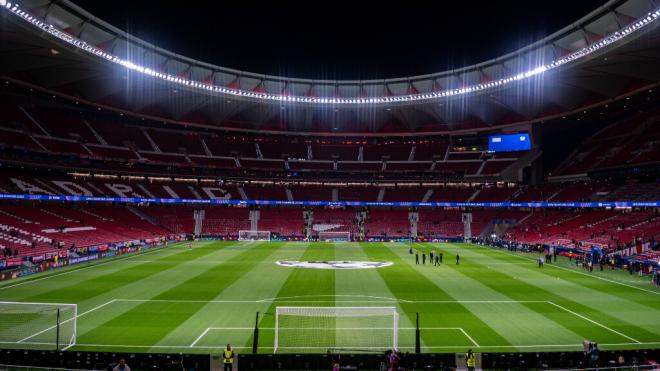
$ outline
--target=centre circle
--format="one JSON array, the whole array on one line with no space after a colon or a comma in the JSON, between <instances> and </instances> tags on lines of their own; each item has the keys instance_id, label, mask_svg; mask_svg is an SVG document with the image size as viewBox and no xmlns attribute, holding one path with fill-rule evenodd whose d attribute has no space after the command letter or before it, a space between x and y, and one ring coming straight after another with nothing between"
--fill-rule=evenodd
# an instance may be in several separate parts
<instances>
[{"instance_id":1,"label":"centre circle","mask_svg":"<svg viewBox=\"0 0 660 371\"><path fill-rule=\"evenodd\" d=\"M296 268L325 269L369 269L380 268L390 266L394 263L390 262L360 261L305 261L283 260L275 262L280 266Z\"/></svg>"}]
</instances>

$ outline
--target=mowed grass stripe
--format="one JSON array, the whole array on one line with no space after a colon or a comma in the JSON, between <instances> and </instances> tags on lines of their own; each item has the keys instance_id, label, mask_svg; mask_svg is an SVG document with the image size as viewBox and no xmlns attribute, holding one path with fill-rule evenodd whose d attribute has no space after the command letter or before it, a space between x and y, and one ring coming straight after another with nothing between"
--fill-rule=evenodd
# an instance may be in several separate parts
<instances>
[{"instance_id":1,"label":"mowed grass stripe","mask_svg":"<svg viewBox=\"0 0 660 371\"><path fill-rule=\"evenodd\" d=\"M176 266L161 263L169 261L178 261L180 264L216 252L218 248L212 248L201 246L193 250L189 250L182 247L173 250L168 254L161 256L149 262L126 265L119 262L113 266L113 271L96 272L92 270L86 271L83 277L64 277L55 282L43 283L47 287L52 285L61 286L61 282L67 282L67 286L50 289L37 295L26 298L22 301L47 302L69 302L78 303L103 294L120 286L136 282L172 268Z\"/></svg>"},{"instance_id":2,"label":"mowed grass stripe","mask_svg":"<svg viewBox=\"0 0 660 371\"><path fill-rule=\"evenodd\" d=\"M204 246L211 247L211 254L204 254L188 249L183 250L187 259L181 258L182 263L133 282L124 283L108 290L100 291L98 295L90 299L78 302L78 312L77 331L79 338L83 335L92 332L105 322L130 310L139 303L133 302L117 301L117 299L128 298L150 298L170 288L177 283L170 278L175 276L180 280L184 280L193 276L196 272L195 267L189 264L211 257L228 256L236 252L225 252L225 247L229 247L230 243L221 243L214 247L208 245L210 243L202 243L199 248ZM194 254L195 259L191 259Z\"/></svg>"},{"instance_id":3,"label":"mowed grass stripe","mask_svg":"<svg viewBox=\"0 0 660 371\"><path fill-rule=\"evenodd\" d=\"M623 325L644 326L645 329L652 329L656 334L656 338L660 336L660 323L656 321L654 316L649 316L649 311L660 313L660 300L656 300L656 295L645 293L648 298L640 302L638 295L642 291L627 287L625 291L620 291L621 287L625 287L582 274L565 270L553 269L551 264L546 263L544 269L538 269L537 264L529 262L533 264L517 265L510 270L512 274L524 274L527 283L538 286L548 281L552 282L557 295L576 302L583 303L594 310L599 311L604 308ZM511 261L520 260L521 257L492 249L468 245L469 250L503 261Z\"/></svg>"},{"instance_id":4,"label":"mowed grass stripe","mask_svg":"<svg viewBox=\"0 0 660 371\"><path fill-rule=\"evenodd\" d=\"M344 307L359 306L394 307L400 315L399 320L398 343L399 347L414 347L415 332L413 328L414 324L404 311L396 297L389 289L376 269L342 269L336 270L335 279L335 305ZM355 340L353 345L378 346L388 344L389 349L394 342L389 340L393 335L393 330L368 330L369 318L365 321L358 321L354 326L361 330L349 331L343 331L344 336L352 336ZM336 250L336 260L343 261L377 261L368 257L364 249L366 244L346 243ZM371 323L378 323L373 327L388 328L393 327L393 319L387 318L377 318Z\"/></svg>"},{"instance_id":5,"label":"mowed grass stripe","mask_svg":"<svg viewBox=\"0 0 660 371\"><path fill-rule=\"evenodd\" d=\"M143 256L157 259L172 254L177 254L180 250L178 246L170 246L122 256L98 260L90 262L64 267L18 279L4 282L0 289L0 299L11 301L25 301L30 297L35 297L41 294L69 286L70 286L82 280L110 272L114 272L129 264L133 265L138 264L136 260Z\"/></svg>"},{"instance_id":6,"label":"mowed grass stripe","mask_svg":"<svg viewBox=\"0 0 660 371\"><path fill-rule=\"evenodd\" d=\"M62 276L67 276L77 274L90 269L99 270L108 269L112 269L113 263L118 261L131 262L142 257L148 258L165 253L170 252L176 247L181 245L181 243L175 243L168 246L157 247L142 251L93 261L85 263L61 267L57 269L39 273L33 275L25 276L6 281L0 282L0 292L11 289L15 287L28 286L32 285L33 281L40 282Z\"/></svg>"},{"instance_id":7,"label":"mowed grass stripe","mask_svg":"<svg viewBox=\"0 0 660 371\"><path fill-rule=\"evenodd\" d=\"M305 244L281 242L271 242L268 247L273 250L269 258L258 263L249 271L213 299L214 301L233 300L248 301L252 300L256 302L228 303L210 302L164 338L158 345L174 346L179 345L196 345L206 347L211 346L219 349L230 342L234 347L251 346L252 329L255 324L255 312L265 313L271 304L269 299L274 298L292 271L291 269L277 265L276 260L290 260L299 258L305 250ZM199 338L206 329L211 327L223 329L211 330ZM208 348L197 349L190 347L194 351L208 352ZM240 330L227 330L227 328L243 328ZM263 336L273 336L272 332Z\"/></svg>"},{"instance_id":8,"label":"mowed grass stripe","mask_svg":"<svg viewBox=\"0 0 660 371\"><path fill-rule=\"evenodd\" d=\"M487 267L488 261L497 260L506 261L508 257L501 255L485 255L488 251L464 244L460 251L470 263L480 267L480 274L475 277L494 290L498 290L515 300L541 300L550 301L633 338L640 341L658 341L658 335L633 323L628 322L628 318L615 317L594 307L593 300L604 294L585 287L580 291L581 303L568 297L580 289L574 283L562 282L562 275L550 276L545 273L546 269L540 269L532 265L512 265L504 269L500 267L491 269ZM544 306L536 304L527 304L527 306L542 313L562 326L566 327L588 339L604 343L626 343L632 340L589 322L563 310L549 310ZM613 300L600 300L598 306L609 311L620 305L633 305L617 298L618 303ZM555 287L556 291L548 291L546 287Z\"/></svg>"},{"instance_id":9,"label":"mowed grass stripe","mask_svg":"<svg viewBox=\"0 0 660 371\"><path fill-rule=\"evenodd\" d=\"M463 301L463 305L495 331L512 344L575 344L580 342L583 338L579 335L563 327L528 307L526 303L521 303L486 285L474 277L481 274L481 268L471 263L470 259L464 259L460 265L456 265L455 257L444 251L446 262L439 267L422 267L418 270L436 284L440 286L456 301ZM395 253L407 255L407 250L404 254L401 248L391 247ZM412 265L414 259L404 256L403 259ZM437 252L442 250L436 247ZM415 244L416 248L422 247ZM423 248L428 249L428 245Z\"/></svg>"},{"instance_id":10,"label":"mowed grass stripe","mask_svg":"<svg viewBox=\"0 0 660 371\"><path fill-rule=\"evenodd\" d=\"M100 325L93 331L84 335L79 338L79 343L102 343L111 339L112 343L125 343L125 339L130 339L132 344L149 345L155 345L170 332L174 330L203 307L207 301L212 299L261 261L268 258L271 251L267 243L254 245L240 244L240 249L236 249L235 254L222 263L216 264L198 272L194 276L183 281L153 297L143 299L158 300L166 300L162 302L154 301L139 302L128 311L111 319ZM193 300L198 302L189 302Z\"/></svg>"},{"instance_id":11,"label":"mowed grass stripe","mask_svg":"<svg viewBox=\"0 0 660 371\"><path fill-rule=\"evenodd\" d=\"M148 281L159 275L166 275L176 274L165 271L134 282L119 285L113 289L106 290L103 286L96 296L78 301L78 311L77 332L79 336L94 328L99 324L130 308L120 306L112 305L114 299L126 292L132 293L137 291L148 292L154 290L153 285L149 285ZM42 337L50 338L55 336L55 328L48 330L50 326L42 325L44 326L37 326L30 331L33 336L38 333L43 333ZM84 276L89 277L93 272L99 276L103 276L107 274L107 270L97 271L91 269ZM184 269L185 264L173 269L173 270ZM192 250L177 250L184 251L192 254ZM51 279L66 279L60 276ZM177 252L173 250L169 253ZM199 259L203 259L202 255Z\"/></svg>"},{"instance_id":12,"label":"mowed grass stripe","mask_svg":"<svg viewBox=\"0 0 660 371\"><path fill-rule=\"evenodd\" d=\"M541 303L489 304L474 304L478 309L488 311L479 315L488 323L487 317L494 317L494 326L506 337L516 344L524 345L531 344L579 344L583 339L588 338L599 341L607 339L602 337L604 329L589 324L583 330L584 321L573 315L569 317L563 315L559 309L547 303ZM438 250L450 257L446 270L447 274L458 278L463 282L476 281L478 285L495 294L490 297L479 296L475 298L463 296L473 294L481 289L473 286L466 289L464 294L455 295L457 299L480 299L522 301L549 300L546 296L510 295L510 293L524 289L516 285L519 281L511 277L503 275L479 263L484 260L463 249L447 249L445 245ZM456 266L454 257L457 252L461 255L461 264ZM505 264L495 266L497 270L506 270L510 268ZM561 320L554 316L547 316L548 313L558 314ZM631 340L618 337L617 339L626 342ZM530 286L523 288L529 291Z\"/></svg>"},{"instance_id":13,"label":"mowed grass stripe","mask_svg":"<svg viewBox=\"0 0 660 371\"><path fill-rule=\"evenodd\" d=\"M262 317L259 323L259 328L275 328L275 322L276 306L335 306L335 271L330 269L286 268L292 270L286 281L281 287L276 296L279 300L272 303ZM309 346L315 344L328 344L332 346L335 342L334 321L327 320L322 323L330 330L312 332L308 331L298 333L289 331L286 338L280 337L280 346ZM334 244L310 244L299 259L303 261L330 261L335 259L335 249ZM260 347L273 347L274 336L272 337L260 337ZM260 348L260 352L270 353L272 350ZM292 352L292 349L284 350L280 348L280 352ZM246 346L252 342L251 337Z\"/></svg>"},{"instance_id":14,"label":"mowed grass stripe","mask_svg":"<svg viewBox=\"0 0 660 371\"><path fill-rule=\"evenodd\" d=\"M211 255L202 255L195 259L185 261L176 266L141 280L118 287L94 298L93 303L86 306L94 305L93 310L78 319L78 330L79 338L83 335L89 335L83 339L97 337L96 343L103 344L105 340L98 330L107 322L130 311L147 300L151 299L184 281L193 278L200 272L198 264L202 261L223 261L229 259L243 251L232 247L236 242L213 242L209 247L215 249ZM128 337L131 331L129 327L127 334ZM195 249L187 251L192 254ZM209 243L203 243L204 247Z\"/></svg>"},{"instance_id":15,"label":"mowed grass stripe","mask_svg":"<svg viewBox=\"0 0 660 371\"><path fill-rule=\"evenodd\" d=\"M544 273L552 275L561 274L563 278L580 285L601 292L606 288L609 295L618 298L622 298L640 304L645 305L660 311L660 290L650 284L650 278L641 279L635 275L631 275L619 269L612 271L608 268L600 273L598 265L594 266L594 272L587 272L581 268L576 268L574 262L559 255L557 263L550 263L546 264L547 271ZM535 260L541 255L533 254L514 253L494 248L480 247L485 250L482 254L490 256L499 256L507 261L529 262L531 266L535 264ZM641 289L636 289L632 287L638 287ZM615 282L622 283L617 285ZM627 278L629 282L625 282ZM641 285L642 281L645 285Z\"/></svg>"},{"instance_id":16,"label":"mowed grass stripe","mask_svg":"<svg viewBox=\"0 0 660 371\"><path fill-rule=\"evenodd\" d=\"M371 244L365 246L364 250L371 259L380 259L394 262L393 266L382 268L377 270L393 294L400 299L415 301L446 301L446 303L400 303L409 321L413 322L418 311L422 327L461 327L474 339L481 345L510 345L507 339L503 337L470 311L466 306L456 302L439 286L435 284L417 269L434 269L425 266L413 267L383 244ZM462 343L458 342L458 336L463 336L455 333L441 333L425 331L420 334L426 346L434 347L460 345L471 347L471 343L461 339ZM407 251L406 247L398 245L403 251Z\"/></svg>"}]
</instances>

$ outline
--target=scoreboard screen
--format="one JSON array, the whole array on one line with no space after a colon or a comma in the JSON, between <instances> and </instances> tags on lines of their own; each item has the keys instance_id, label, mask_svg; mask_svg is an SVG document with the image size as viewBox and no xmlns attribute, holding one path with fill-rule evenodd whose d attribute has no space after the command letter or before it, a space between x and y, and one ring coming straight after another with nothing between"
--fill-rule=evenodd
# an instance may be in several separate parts
<instances>
[{"instance_id":1,"label":"scoreboard screen","mask_svg":"<svg viewBox=\"0 0 660 371\"><path fill-rule=\"evenodd\" d=\"M517 134L513 134L499 135L489 136L488 143L488 150L491 152L522 151L531 150L531 143L530 138L528 133L521 133Z\"/></svg>"}]
</instances>

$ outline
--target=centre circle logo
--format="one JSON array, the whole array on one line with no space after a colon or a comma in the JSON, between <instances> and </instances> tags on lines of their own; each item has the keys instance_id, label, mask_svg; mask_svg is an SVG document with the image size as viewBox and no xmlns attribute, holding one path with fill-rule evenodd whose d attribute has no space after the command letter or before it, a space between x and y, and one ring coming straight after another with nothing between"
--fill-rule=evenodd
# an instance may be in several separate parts
<instances>
[{"instance_id":1,"label":"centre circle logo","mask_svg":"<svg viewBox=\"0 0 660 371\"><path fill-rule=\"evenodd\" d=\"M277 261L276 263L281 266L288 267L300 268L323 269L367 269L380 268L390 266L394 263L390 262L383 262L361 261Z\"/></svg>"}]
</instances>

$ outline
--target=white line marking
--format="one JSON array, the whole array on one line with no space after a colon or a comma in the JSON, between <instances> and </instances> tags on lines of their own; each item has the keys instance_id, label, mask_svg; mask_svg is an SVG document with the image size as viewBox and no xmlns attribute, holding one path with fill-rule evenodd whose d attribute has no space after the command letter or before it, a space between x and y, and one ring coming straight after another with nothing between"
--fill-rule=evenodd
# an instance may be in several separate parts
<instances>
[{"instance_id":1,"label":"white line marking","mask_svg":"<svg viewBox=\"0 0 660 371\"><path fill-rule=\"evenodd\" d=\"M459 328L460 331L473 343L476 347L480 347L478 343L462 328Z\"/></svg>"},{"instance_id":2,"label":"white line marking","mask_svg":"<svg viewBox=\"0 0 660 371\"><path fill-rule=\"evenodd\" d=\"M635 342L636 343L641 344L641 342L635 339L620 332L610 328L602 324L582 315L564 307L551 301L548 301L548 303L554 306L574 315L594 324L610 331L619 335Z\"/></svg>"},{"instance_id":3,"label":"white line marking","mask_svg":"<svg viewBox=\"0 0 660 371\"><path fill-rule=\"evenodd\" d=\"M191 343L190 348L196 347L195 346L209 331L213 329L209 327Z\"/></svg>"},{"instance_id":4,"label":"white line marking","mask_svg":"<svg viewBox=\"0 0 660 371\"><path fill-rule=\"evenodd\" d=\"M331 302L340 303L360 303L364 304L371 303L392 303L392 301L345 301L323 300L284 300L282 301L275 299L245 300L192 300L170 299L129 299L117 298L116 301L135 302L149 302L194 303L220 303L243 304L253 304L267 302L298 303L327 303ZM538 300L525 300L521 301L513 300L432 300L412 301L408 300L407 303L438 304L482 304L486 303L505 304L545 303L548 301Z\"/></svg>"},{"instance_id":5,"label":"white line marking","mask_svg":"<svg viewBox=\"0 0 660 371\"><path fill-rule=\"evenodd\" d=\"M116 344L77 344L77 346L84 347L144 348L183 349L189 349L190 345L138 345ZM582 348L583 344L544 344L522 345L482 345L477 348L483 349L504 348L508 349L523 348L544 348L571 347ZM642 343L599 343L599 346L628 346L651 345L660 345L660 342L644 342ZM434 349L463 349L466 347L464 346L423 346L423 348ZM277 347L285 349L330 349L334 347ZM193 348L200 349L222 349L225 345L211 346L199 346L197 345ZM385 349L381 347L343 347L354 349ZM245 346L232 346L232 348L241 349L250 349L253 347ZM414 349L414 346L399 346L400 349ZM48 345L53 343L38 343L23 343L25 344ZM272 346L260 346L259 349L272 349ZM0 342L0 344L17 344L14 342Z\"/></svg>"},{"instance_id":6,"label":"white line marking","mask_svg":"<svg viewBox=\"0 0 660 371\"><path fill-rule=\"evenodd\" d=\"M293 296L277 297L266 299L258 300L264 302L275 301L279 301L283 299L292 299L310 297L356 297L361 298L380 299L394 301L411 302L408 300L386 297L363 295L343 294L331 295L303 295Z\"/></svg>"},{"instance_id":7,"label":"white line marking","mask_svg":"<svg viewBox=\"0 0 660 371\"><path fill-rule=\"evenodd\" d=\"M116 298L105 303L100 305L80 314L73 318L71 318L61 322L60 325L67 323L73 320L106 306L115 302ZM16 343L22 343L32 338L54 329L58 326L56 325L52 325L52 326L20 340Z\"/></svg>"},{"instance_id":8,"label":"white line marking","mask_svg":"<svg viewBox=\"0 0 660 371\"><path fill-rule=\"evenodd\" d=\"M190 345L137 345L115 344L76 344L77 346L86 347L105 347L128 348L152 348L179 349L190 348ZM568 347L575 347L582 348L583 344L549 344L503 345L482 345L478 347L483 349L502 348L545 348ZM641 343L599 343L600 346L628 346L651 345L660 345L660 342L643 342ZM447 345L445 346L424 346L424 348L433 349L464 349L466 346L455 346ZM196 346L193 348L202 349L222 349L224 345L216 346ZM54 343L48 342L25 342L21 344L36 345L54 345ZM233 348L242 349L251 349L251 347L245 346L233 346ZM0 344L18 344L15 342L0 341ZM413 346L401 346L398 348L407 349L413 349ZM262 346L258 349L272 349L272 346ZM320 349L328 349L328 347L314 347ZM298 347L289 347L293 349L298 349Z\"/></svg>"},{"instance_id":9,"label":"white line marking","mask_svg":"<svg viewBox=\"0 0 660 371\"><path fill-rule=\"evenodd\" d=\"M658 295L660 295L660 291L656 291L647 289L633 285L631 285L618 281L609 279L595 275L589 274L565 267L560 266L553 264L547 264L543 267L550 267L567 271L586 276L592 278L601 280L620 285L639 290ZM528 260L535 261L535 259L519 255L505 251L497 250L496 248L492 248L484 246L473 245L473 246L494 251L510 256L516 257L522 259Z\"/></svg>"},{"instance_id":10,"label":"white line marking","mask_svg":"<svg viewBox=\"0 0 660 371\"><path fill-rule=\"evenodd\" d=\"M332 328L324 327L295 327L281 328L280 326L279 330L326 330L330 329L341 330L393 330L393 328L387 327L336 327ZM254 327L209 327L205 332L216 330L254 330ZM451 330L462 331L462 328L452 327L421 327L420 330ZM259 327L259 330L275 330L275 327ZM415 327L400 327L399 330L415 330Z\"/></svg>"}]
</instances>

